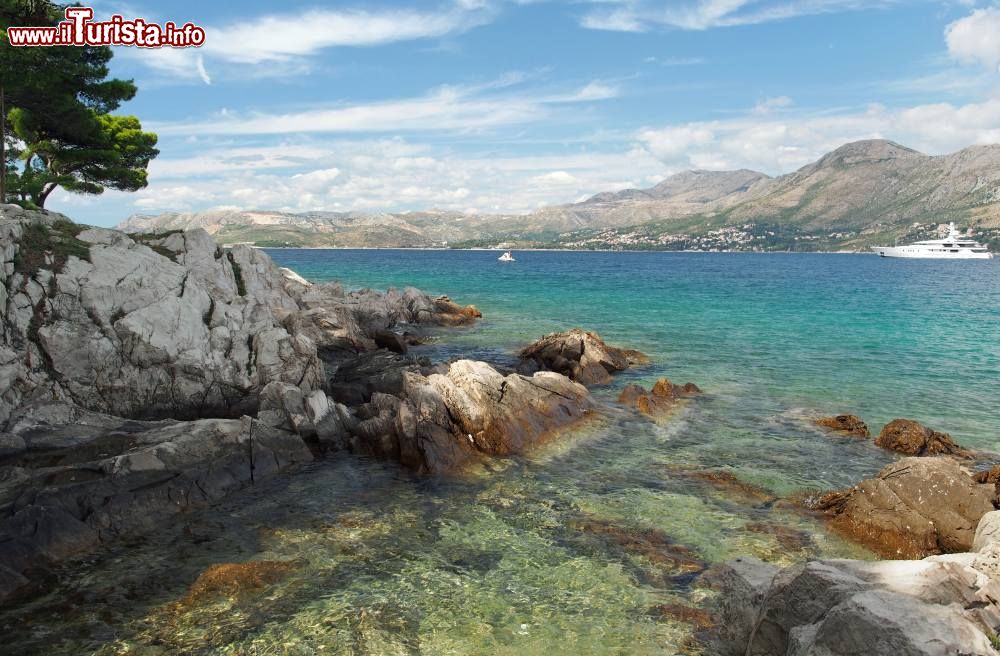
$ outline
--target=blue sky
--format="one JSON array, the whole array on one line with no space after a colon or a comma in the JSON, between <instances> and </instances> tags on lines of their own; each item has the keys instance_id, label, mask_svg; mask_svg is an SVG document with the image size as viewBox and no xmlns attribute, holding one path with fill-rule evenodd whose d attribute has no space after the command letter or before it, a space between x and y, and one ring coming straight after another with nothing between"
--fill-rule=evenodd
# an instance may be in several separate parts
<instances>
[{"instance_id":1,"label":"blue sky","mask_svg":"<svg viewBox=\"0 0 1000 656\"><path fill-rule=\"evenodd\" d=\"M116 48L113 74L136 79L140 94L120 111L134 114L160 135L161 156L151 164L149 188L133 194L110 192L95 198L56 192L48 205L83 222L111 226L131 214L222 208L382 212L434 208L475 212L526 212L544 205L576 201L600 191L649 186L680 170L751 168L775 175L792 171L848 140L885 137L931 154L945 154L976 143L1000 143L1000 2L913 0L446 0L313 3L244 1L237 12L230 3L181 0L170 2L100 0L92 3L99 17L116 13L158 21L193 22L207 29L205 47L185 50Z\"/></svg>"}]
</instances>

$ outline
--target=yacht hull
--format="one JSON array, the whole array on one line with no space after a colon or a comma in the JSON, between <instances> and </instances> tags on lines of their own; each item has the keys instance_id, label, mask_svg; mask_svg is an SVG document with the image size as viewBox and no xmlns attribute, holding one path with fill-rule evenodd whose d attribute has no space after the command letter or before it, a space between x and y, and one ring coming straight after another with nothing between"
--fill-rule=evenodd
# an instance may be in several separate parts
<instances>
[{"instance_id":1,"label":"yacht hull","mask_svg":"<svg viewBox=\"0 0 1000 656\"><path fill-rule=\"evenodd\" d=\"M874 252L882 257L921 259L966 259L987 260L992 258L993 254L989 252L973 252L966 250L960 250L957 252L939 252L941 251L930 252L925 249L904 246L892 247L885 247L876 246L871 247Z\"/></svg>"}]
</instances>

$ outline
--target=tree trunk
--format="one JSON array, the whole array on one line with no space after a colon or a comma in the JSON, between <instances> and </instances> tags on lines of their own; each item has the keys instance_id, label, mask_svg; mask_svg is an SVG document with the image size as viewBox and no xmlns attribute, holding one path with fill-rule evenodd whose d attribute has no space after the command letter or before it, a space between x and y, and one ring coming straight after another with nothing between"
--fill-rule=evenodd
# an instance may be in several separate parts
<instances>
[{"instance_id":1,"label":"tree trunk","mask_svg":"<svg viewBox=\"0 0 1000 656\"><path fill-rule=\"evenodd\" d=\"M44 208L44 204L48 196L55 190L58 185L55 183L49 183L44 186L43 190L39 196L36 203L39 208Z\"/></svg>"}]
</instances>

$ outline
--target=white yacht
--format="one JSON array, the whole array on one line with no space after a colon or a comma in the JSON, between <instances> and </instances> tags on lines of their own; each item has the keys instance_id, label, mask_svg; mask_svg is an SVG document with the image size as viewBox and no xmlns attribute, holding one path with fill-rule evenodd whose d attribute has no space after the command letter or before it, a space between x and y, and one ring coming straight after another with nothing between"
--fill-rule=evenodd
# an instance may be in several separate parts
<instances>
[{"instance_id":1,"label":"white yacht","mask_svg":"<svg viewBox=\"0 0 1000 656\"><path fill-rule=\"evenodd\" d=\"M515 259L510 251L506 251L497 259L502 262L514 262Z\"/></svg>"},{"instance_id":2,"label":"white yacht","mask_svg":"<svg viewBox=\"0 0 1000 656\"><path fill-rule=\"evenodd\" d=\"M872 246L872 250L882 257L911 258L960 259L990 259L994 256L987 248L967 237L961 235L955 227L955 223L951 223L948 235L941 239L921 241L910 245L900 246Z\"/></svg>"}]
</instances>

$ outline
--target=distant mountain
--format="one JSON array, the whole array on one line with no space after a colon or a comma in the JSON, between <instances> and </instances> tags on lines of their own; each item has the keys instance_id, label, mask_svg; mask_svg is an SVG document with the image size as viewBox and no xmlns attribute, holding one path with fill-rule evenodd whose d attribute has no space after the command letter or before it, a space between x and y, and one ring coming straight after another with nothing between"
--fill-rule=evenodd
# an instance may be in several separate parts
<instances>
[{"instance_id":1,"label":"distant mountain","mask_svg":"<svg viewBox=\"0 0 1000 656\"><path fill-rule=\"evenodd\" d=\"M375 215L322 212L300 214L254 211L223 211L131 217L119 226L126 231L155 231L203 227L225 243L247 242L262 245L423 247L444 245L487 246L502 242L515 246L538 246L638 248L722 247L749 248L858 248L879 239L908 237L950 221L993 235L1000 232L1000 145L974 146L949 155L931 157L887 140L869 140L849 143L791 174L774 177L748 170L724 171L687 171L669 177L652 188L600 193L580 203L545 208L526 215L474 215L435 211ZM712 235L729 235L719 243Z\"/></svg>"},{"instance_id":2,"label":"distant mountain","mask_svg":"<svg viewBox=\"0 0 1000 656\"><path fill-rule=\"evenodd\" d=\"M535 213L539 220L562 227L605 227L633 225L659 219L682 217L698 214L729 206L757 186L772 179L763 173L743 169L735 171L686 171L669 177L650 189L633 189L598 194L580 203L542 209Z\"/></svg>"},{"instance_id":3,"label":"distant mountain","mask_svg":"<svg viewBox=\"0 0 1000 656\"><path fill-rule=\"evenodd\" d=\"M213 210L204 212L182 213L167 213L156 215L133 215L117 226L125 232L158 232L203 228L225 245L244 243L262 246L316 246L365 247L428 247L445 245L449 240L476 238L483 234L482 219L459 213L431 211L390 214L375 214L324 212L292 213L268 211Z\"/></svg>"}]
</instances>

